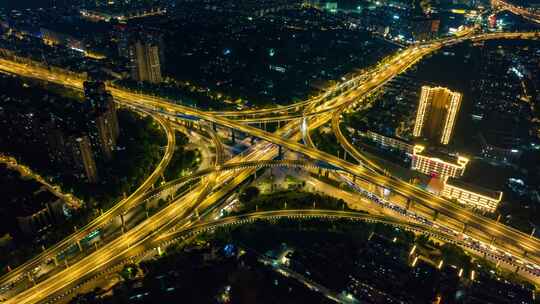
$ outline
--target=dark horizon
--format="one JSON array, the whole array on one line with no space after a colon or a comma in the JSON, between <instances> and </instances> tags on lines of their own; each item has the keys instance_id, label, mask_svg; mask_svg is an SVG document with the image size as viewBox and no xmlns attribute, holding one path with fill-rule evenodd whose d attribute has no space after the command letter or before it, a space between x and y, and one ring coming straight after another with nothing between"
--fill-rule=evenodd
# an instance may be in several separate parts
<instances>
[{"instance_id":1,"label":"dark horizon","mask_svg":"<svg viewBox=\"0 0 540 304\"><path fill-rule=\"evenodd\" d=\"M20 0L16 1L10 0L0 0L0 8L5 9L11 10L16 9L24 9L47 8L51 7L58 1L52 0Z\"/></svg>"}]
</instances>

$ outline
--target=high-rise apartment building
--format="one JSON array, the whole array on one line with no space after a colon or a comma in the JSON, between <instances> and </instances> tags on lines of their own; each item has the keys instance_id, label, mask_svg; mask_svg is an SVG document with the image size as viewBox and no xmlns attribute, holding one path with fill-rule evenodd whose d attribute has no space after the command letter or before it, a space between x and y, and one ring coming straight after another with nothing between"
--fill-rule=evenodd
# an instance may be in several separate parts
<instances>
[{"instance_id":1,"label":"high-rise apartment building","mask_svg":"<svg viewBox=\"0 0 540 304\"><path fill-rule=\"evenodd\" d=\"M116 108L112 95L107 91L103 82L99 81L88 81L84 83L84 88L86 103L84 107L87 115L89 133L93 146L102 153L103 157L107 160L112 159L112 153L116 146L119 135L119 126L117 117Z\"/></svg>"},{"instance_id":2,"label":"high-rise apartment building","mask_svg":"<svg viewBox=\"0 0 540 304\"><path fill-rule=\"evenodd\" d=\"M445 145L449 143L453 132L461 102L462 96L461 94L442 87L433 87L423 86L422 89L413 134L416 137L423 137L433 142L437 142Z\"/></svg>"},{"instance_id":3,"label":"high-rise apartment building","mask_svg":"<svg viewBox=\"0 0 540 304\"><path fill-rule=\"evenodd\" d=\"M42 90L33 87L30 95L24 95L24 88L20 82L6 77L0 77L0 88L12 88L17 94L0 96L0 101L3 105L0 109L0 128L5 131L0 141L0 147L9 151L15 146L22 147L23 157L35 157L36 161L48 155L48 162L43 162L44 165L53 165L59 173L74 176L79 179L95 183L98 179L96 163L98 155L102 155L101 151L94 148L89 134L96 134L95 138L99 139L99 134L104 134L104 138L112 138L111 143L115 145L118 134L118 125L111 98L104 102L91 94L94 90L88 90L89 101L80 107L73 107L69 106L57 109L51 105L66 103L66 100Z\"/></svg>"},{"instance_id":4,"label":"high-rise apartment building","mask_svg":"<svg viewBox=\"0 0 540 304\"><path fill-rule=\"evenodd\" d=\"M93 183L97 182L98 178L97 169L91 144L89 137L85 135L71 135L67 140L67 145L68 149L71 153L72 160L76 175L80 178L86 178L88 182Z\"/></svg>"},{"instance_id":5,"label":"high-rise apartment building","mask_svg":"<svg viewBox=\"0 0 540 304\"><path fill-rule=\"evenodd\" d=\"M93 148L89 137L85 132L70 130L65 126L58 125L54 122L47 123L47 143L50 161L60 166L65 172L74 176L78 179L85 179L89 182L94 183L98 181L98 175Z\"/></svg>"},{"instance_id":6,"label":"high-rise apartment building","mask_svg":"<svg viewBox=\"0 0 540 304\"><path fill-rule=\"evenodd\" d=\"M116 41L117 48L118 52L118 56L122 57L123 58L129 58L129 51L130 47L129 44L130 32L128 28L125 24L119 24L114 26L114 30L112 33L113 36Z\"/></svg>"},{"instance_id":7,"label":"high-rise apartment building","mask_svg":"<svg viewBox=\"0 0 540 304\"><path fill-rule=\"evenodd\" d=\"M150 39L138 39L133 41L129 48L129 58L130 62L131 78L139 82L160 83L162 80L161 67L162 55L160 52L160 45Z\"/></svg>"}]
</instances>

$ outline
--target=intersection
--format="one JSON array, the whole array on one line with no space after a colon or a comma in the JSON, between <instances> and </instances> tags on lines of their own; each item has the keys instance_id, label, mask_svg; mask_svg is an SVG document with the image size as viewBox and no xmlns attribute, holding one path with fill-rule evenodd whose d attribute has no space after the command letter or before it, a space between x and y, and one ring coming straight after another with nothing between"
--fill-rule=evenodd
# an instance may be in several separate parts
<instances>
[{"instance_id":1,"label":"intersection","mask_svg":"<svg viewBox=\"0 0 540 304\"><path fill-rule=\"evenodd\" d=\"M307 129L315 129L331 121L335 124L340 111L353 106L392 78L406 70L426 56L444 47L470 39L474 41L490 39L539 39L539 33L518 33L472 34L424 45L414 46L400 52L381 65L357 77L345 81L320 97L279 109L253 110L242 112L206 112L183 106L152 96L141 95L114 87L109 88L117 103L153 114L167 132L168 144L164 157L150 178L134 193L90 224L55 246L1 278L0 285L8 283L31 270L48 258L58 255L67 246L72 245L104 223L117 216L132 204L137 204L165 167L172 154L170 147L174 147L174 138L168 125L179 119L179 114L194 117L194 123L242 133L257 140L247 151L225 162L220 151L215 163L216 170L211 170L205 175L201 175L202 181L158 212L112 241L104 245L67 268L38 283L34 286L8 299L8 303L35 303L44 301L68 286L76 285L78 281L122 257L137 254L143 248L150 248L153 240L159 235L175 229L185 229L203 217L206 211L216 207L222 199L255 172L258 164L262 166L281 156L284 149L300 154L308 159L326 164L352 180L370 184L398 195L431 214L433 221L473 237L531 263L540 265L540 241L525 234L467 210L407 183L387 175L359 152L349 147L348 153L361 161L362 165L349 162L301 143L302 135L301 129L302 119L306 119ZM70 75L53 74L41 67L2 60L0 62L0 69L5 72L27 77L42 79L79 90L82 86L82 80ZM254 127L253 123L270 121L285 122L274 134ZM249 164L253 166L237 165L235 170L225 170L229 164ZM222 149L218 139L213 135L218 151ZM299 164L282 162L285 167ZM345 143L344 138L336 134L341 143Z\"/></svg>"}]
</instances>

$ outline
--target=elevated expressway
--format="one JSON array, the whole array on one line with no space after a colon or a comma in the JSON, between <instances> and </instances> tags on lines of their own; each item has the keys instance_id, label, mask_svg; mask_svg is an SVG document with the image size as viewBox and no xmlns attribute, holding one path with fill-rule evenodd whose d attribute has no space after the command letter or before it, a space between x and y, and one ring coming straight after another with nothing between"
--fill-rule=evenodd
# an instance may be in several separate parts
<instances>
[{"instance_id":1,"label":"elevated expressway","mask_svg":"<svg viewBox=\"0 0 540 304\"><path fill-rule=\"evenodd\" d=\"M354 221L362 221L374 223L384 223L408 230L425 233L438 238L444 241L455 241L451 237L435 231L431 228L417 223L399 221L390 217L372 215L364 213L324 210L284 210L278 211L257 212L244 215L228 217L216 220L204 220L186 228L163 233L150 239L146 242L136 246L134 245L128 250L126 250L116 255L114 260L106 261L99 266L95 271L84 273L72 280L68 279L63 289L49 298L45 303L53 303L60 300L76 291L80 288L105 274L119 271L124 264L135 262L148 257L155 256L158 252L157 247L164 251L168 246L188 240L201 233L208 232L223 227L241 225L259 220L272 221L285 218L294 220L311 219L327 219L331 220L342 219L346 219Z\"/></svg>"},{"instance_id":2,"label":"elevated expressway","mask_svg":"<svg viewBox=\"0 0 540 304\"><path fill-rule=\"evenodd\" d=\"M45 301L52 295L77 282L82 278L123 255L132 255L132 249L175 227L180 222L181 227L190 224L192 219L198 219L198 210L205 210L214 205L226 194L235 188L253 173L255 169L244 169L239 172L235 171L225 172L219 175L225 186L217 191L208 192L207 183L200 183L186 194L176 200L140 224L124 233L116 239L106 244L98 250L89 254L77 263L39 283L38 285L8 299L7 303L35 303ZM265 158L272 159L275 155L269 154L263 145L262 149L238 158L244 159L259 158ZM272 144L265 143L264 145L272 146Z\"/></svg>"},{"instance_id":3,"label":"elevated expressway","mask_svg":"<svg viewBox=\"0 0 540 304\"><path fill-rule=\"evenodd\" d=\"M405 69L413 65L424 56L432 53L440 48L454 45L468 40L473 41L478 41L504 39L538 39L539 35L537 32L509 33L504 32L484 34L473 34L472 32L464 36L444 39L434 42L416 45L397 53L397 55L387 58L386 64L379 65L361 75L357 75L339 84L332 87L330 91L326 91L319 96L311 98L307 101L288 106L281 107L277 107L272 111L271 109L251 110L232 112L205 112L209 115L233 119L237 122L248 123L246 124L284 122L296 120L303 118L312 118L336 111L344 104L338 103L331 106L319 107L338 97L352 92L362 87L362 85L371 82L378 76L380 80L392 70L392 65L399 64L399 61L415 58ZM392 71L392 77L401 72ZM378 81L378 84L383 85L386 81ZM427 52L421 55L420 49ZM354 104L348 103L348 107L354 106Z\"/></svg>"},{"instance_id":4,"label":"elevated expressway","mask_svg":"<svg viewBox=\"0 0 540 304\"><path fill-rule=\"evenodd\" d=\"M488 246L479 244L468 238L464 238L458 233L446 230L441 230L436 227L412 221L408 221L389 216L346 211L309 209L300 209L298 210L284 210L256 212L242 215L226 217L216 220L202 220L193 225L186 228L164 233L139 246L133 248L129 251L117 256L115 260L103 265L98 271L87 274L65 287L62 292L55 295L45 303L51 303L58 301L104 275L120 271L122 266L128 263L132 263L158 255L160 251L164 251L169 246L189 241L195 236L204 233L227 227L243 225L259 221L265 221L274 222L282 219L297 220L309 220L313 219L326 220L346 220L373 223L381 223L417 233L424 234L441 241L457 245L474 254L488 258L494 261L501 262L503 267L513 268L516 264L503 253L493 253ZM535 279L533 272L538 270L525 270L526 276Z\"/></svg>"},{"instance_id":5,"label":"elevated expressway","mask_svg":"<svg viewBox=\"0 0 540 304\"><path fill-rule=\"evenodd\" d=\"M48 248L30 260L19 266L0 278L0 286L4 286L22 278L26 278L25 274L29 273L34 268L44 263L46 260L53 259L64 251L75 244L79 244L80 241L90 233L109 223L121 214L127 209L132 208L138 201L156 182L162 174L163 171L167 166L174 152L175 138L173 131L167 122L162 117L151 114L159 123L166 133L167 139L167 145L163 156L159 164L143 183L129 196L123 199L108 210L58 243L53 246Z\"/></svg>"},{"instance_id":6,"label":"elevated expressway","mask_svg":"<svg viewBox=\"0 0 540 304\"><path fill-rule=\"evenodd\" d=\"M358 151L346 138L343 134L340 127L340 119L342 111L342 107L334 112L332 119L332 129L334 133L337 140L344 150L357 161L362 164L372 169L381 174L385 174L384 168L380 167L377 163Z\"/></svg>"},{"instance_id":7,"label":"elevated expressway","mask_svg":"<svg viewBox=\"0 0 540 304\"><path fill-rule=\"evenodd\" d=\"M311 158L323 161L366 181L389 189L406 197L412 198L419 203L435 210L442 215L468 225L472 229L476 229L489 238L493 237L497 238L499 247L520 254L524 251L531 253L528 257L537 263L540 246L538 240L462 209L450 202L437 198L430 194L405 183L344 161L331 155L304 146L298 143L298 122L292 122L273 134L221 117L178 105L171 104L166 101L155 97L143 96L112 88L113 97L119 102L149 110L155 110L169 115L186 114L236 130L264 140L270 143L257 144L256 149L245 158L254 160L275 158L276 145L301 153ZM197 206L188 203L198 201L198 195L203 192L204 187L197 187L193 191L153 216L146 222L128 231L121 237L111 242L64 272L10 299L9 303L32 303L40 301L93 270L98 269L99 265L106 262L137 244L142 244L151 237L171 227L170 223L177 219L187 218ZM440 43L434 46L424 46L415 48L388 68L387 74L376 75L372 80L362 85L354 91L338 97L315 108L316 112L342 104L352 103L379 85L416 62L424 56L445 45ZM0 66L9 72L44 79L75 88L80 89L80 80L59 75L51 75L45 71L33 67L23 66L2 60ZM250 175L254 170L246 170L236 175L221 175L219 180L227 182L226 187L233 188ZM317 127L328 121L332 115L323 114L314 118L309 127ZM199 204L203 207L210 206L218 200L215 192L209 194L205 200ZM531 34L506 34L516 38Z\"/></svg>"},{"instance_id":8,"label":"elevated expressway","mask_svg":"<svg viewBox=\"0 0 540 304\"><path fill-rule=\"evenodd\" d=\"M491 4L493 8L500 10L506 10L511 12L537 24L540 24L540 12L534 12L530 9L518 6L513 4L508 1L500 0L491 0Z\"/></svg>"},{"instance_id":9,"label":"elevated expressway","mask_svg":"<svg viewBox=\"0 0 540 304\"><path fill-rule=\"evenodd\" d=\"M231 121L206 115L202 112L183 109L181 111L224 126L229 127L303 154L311 158L322 160L362 179L391 190L398 194L411 199L437 212L440 216L444 216L461 223L465 223L468 231L478 231L483 240L490 242L496 239L497 245L521 256L527 251L528 257L538 263L540 250L538 240L506 226L484 218L461 208L453 203L434 196L422 190L403 182L354 165L320 151L311 148L307 148L295 141L284 139L275 134L268 133L249 126L241 126ZM471 37L471 39L530 38L539 37L536 33L506 33L502 34L486 35L486 37ZM342 102L350 102L370 91L369 86L362 91L362 85L358 90L363 92L357 95L352 92L343 97L339 97L333 100L337 103ZM316 127L329 119L325 115L321 115L314 118L315 122L309 125ZM394 76L379 75L373 82L372 88ZM432 48L425 47L417 49L421 57L431 52ZM401 72L408 64L402 64L393 68L395 74ZM335 106L331 103L327 103L317 108L317 110L323 109L328 106ZM169 111L176 111L175 106L163 108ZM430 50L424 53L423 50Z\"/></svg>"}]
</instances>

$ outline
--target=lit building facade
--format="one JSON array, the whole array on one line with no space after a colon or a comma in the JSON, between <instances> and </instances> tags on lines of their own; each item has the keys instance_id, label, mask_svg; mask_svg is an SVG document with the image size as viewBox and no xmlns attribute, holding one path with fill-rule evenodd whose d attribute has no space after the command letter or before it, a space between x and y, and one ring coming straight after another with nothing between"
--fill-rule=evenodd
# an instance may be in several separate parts
<instances>
[{"instance_id":1,"label":"lit building facade","mask_svg":"<svg viewBox=\"0 0 540 304\"><path fill-rule=\"evenodd\" d=\"M433 87L423 86L421 93L413 134L416 137L423 137L428 139L433 142L437 142L445 145L449 143L452 135L462 98L461 94L442 87Z\"/></svg>"},{"instance_id":2,"label":"lit building facade","mask_svg":"<svg viewBox=\"0 0 540 304\"><path fill-rule=\"evenodd\" d=\"M450 157L446 155L437 155L425 152L425 147L420 145L415 145L413 149L413 153L411 167L412 169L423 173L427 175L440 178L445 180L449 177L459 177L463 175L470 159L461 156L455 157Z\"/></svg>"},{"instance_id":3,"label":"lit building facade","mask_svg":"<svg viewBox=\"0 0 540 304\"><path fill-rule=\"evenodd\" d=\"M139 40L130 45L129 52L130 67L132 79L141 82L158 83L162 82L161 65L161 56L158 44Z\"/></svg>"},{"instance_id":4,"label":"lit building facade","mask_svg":"<svg viewBox=\"0 0 540 304\"><path fill-rule=\"evenodd\" d=\"M366 133L366 137L367 137L378 144L382 146L389 147L409 154L413 154L413 145L408 142L393 137L385 136L375 132L368 130Z\"/></svg>"},{"instance_id":5,"label":"lit building facade","mask_svg":"<svg viewBox=\"0 0 540 304\"><path fill-rule=\"evenodd\" d=\"M42 39L45 43L51 45L63 45L73 50L76 50L81 52L85 52L85 45L83 40L74 37L70 35L44 28L40 28Z\"/></svg>"},{"instance_id":6,"label":"lit building facade","mask_svg":"<svg viewBox=\"0 0 540 304\"><path fill-rule=\"evenodd\" d=\"M493 191L465 183L453 178L449 178L445 183L441 195L448 199L455 200L461 204L477 209L483 210L489 212L494 212L497 208L503 197L503 193L499 191Z\"/></svg>"}]
</instances>

